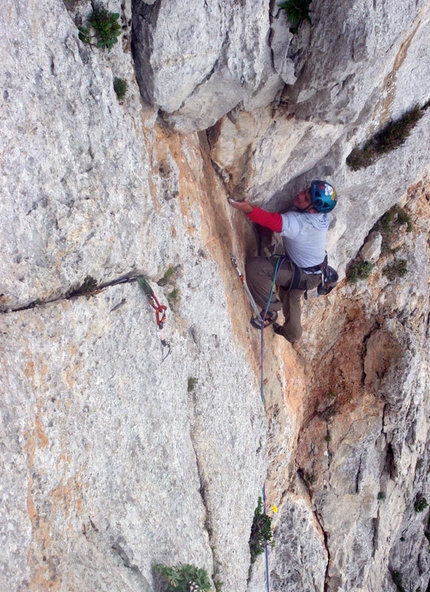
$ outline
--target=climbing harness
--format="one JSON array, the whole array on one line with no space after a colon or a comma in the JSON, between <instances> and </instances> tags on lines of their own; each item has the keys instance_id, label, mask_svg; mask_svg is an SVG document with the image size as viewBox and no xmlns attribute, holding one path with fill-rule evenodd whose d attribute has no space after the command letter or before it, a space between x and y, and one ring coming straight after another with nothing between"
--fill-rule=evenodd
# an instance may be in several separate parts
<instances>
[{"instance_id":1,"label":"climbing harness","mask_svg":"<svg viewBox=\"0 0 430 592\"><path fill-rule=\"evenodd\" d=\"M171 347L169 343L164 339L164 334L163 330L166 319L166 312L167 308L165 305L161 305L158 300L148 282L143 276L137 277L137 281L139 285L147 296L150 305L155 311L156 319L156 323L160 333L160 339L162 347L168 348L166 355L163 357L162 362L166 359L171 352Z\"/></svg>"}]
</instances>

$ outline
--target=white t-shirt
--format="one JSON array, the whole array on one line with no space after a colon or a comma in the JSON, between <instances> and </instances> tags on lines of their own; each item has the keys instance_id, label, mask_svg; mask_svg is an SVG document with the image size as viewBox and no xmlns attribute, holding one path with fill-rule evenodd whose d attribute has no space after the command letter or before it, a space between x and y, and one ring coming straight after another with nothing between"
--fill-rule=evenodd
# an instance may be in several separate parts
<instances>
[{"instance_id":1,"label":"white t-shirt","mask_svg":"<svg viewBox=\"0 0 430 592\"><path fill-rule=\"evenodd\" d=\"M292 211L282 214L282 229L280 234L283 238L285 252L296 265L302 268L312 267L323 262L325 255L326 238L330 221L330 216L326 213L304 213Z\"/></svg>"}]
</instances>

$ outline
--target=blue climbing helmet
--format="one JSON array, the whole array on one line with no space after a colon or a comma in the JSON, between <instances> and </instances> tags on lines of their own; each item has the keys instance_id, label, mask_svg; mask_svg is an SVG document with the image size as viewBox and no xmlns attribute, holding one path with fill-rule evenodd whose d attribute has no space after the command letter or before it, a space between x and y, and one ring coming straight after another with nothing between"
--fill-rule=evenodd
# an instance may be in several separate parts
<instances>
[{"instance_id":1,"label":"blue climbing helmet","mask_svg":"<svg viewBox=\"0 0 430 592\"><path fill-rule=\"evenodd\" d=\"M311 184L311 199L312 205L318 212L327 213L333 210L337 202L337 195L334 187L325 181L319 180L314 180Z\"/></svg>"}]
</instances>

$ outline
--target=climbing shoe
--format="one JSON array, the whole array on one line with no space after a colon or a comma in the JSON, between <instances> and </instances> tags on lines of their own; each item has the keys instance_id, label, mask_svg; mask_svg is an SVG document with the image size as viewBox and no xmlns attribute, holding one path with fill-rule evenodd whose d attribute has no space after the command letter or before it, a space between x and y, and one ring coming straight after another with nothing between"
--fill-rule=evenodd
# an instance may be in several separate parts
<instances>
[{"instance_id":1,"label":"climbing shoe","mask_svg":"<svg viewBox=\"0 0 430 592\"><path fill-rule=\"evenodd\" d=\"M276 334L283 336L282 330L282 326L280 324L276 323L273 324L273 329Z\"/></svg>"},{"instance_id":2,"label":"climbing shoe","mask_svg":"<svg viewBox=\"0 0 430 592\"><path fill-rule=\"evenodd\" d=\"M274 324L277 318L278 314L275 310L271 312L267 312L263 322L263 318L264 312L261 312L259 317L252 318L250 322L253 327L260 330Z\"/></svg>"}]
</instances>

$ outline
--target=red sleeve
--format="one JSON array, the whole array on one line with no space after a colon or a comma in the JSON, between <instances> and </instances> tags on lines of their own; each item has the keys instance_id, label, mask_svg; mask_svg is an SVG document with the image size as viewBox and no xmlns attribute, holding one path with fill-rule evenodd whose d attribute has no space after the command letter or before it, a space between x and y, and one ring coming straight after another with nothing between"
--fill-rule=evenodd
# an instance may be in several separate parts
<instances>
[{"instance_id":1,"label":"red sleeve","mask_svg":"<svg viewBox=\"0 0 430 592\"><path fill-rule=\"evenodd\" d=\"M254 222L270 229L278 233L282 231L282 218L281 214L268 212L258 207L254 207L251 213L247 214L247 217Z\"/></svg>"}]
</instances>

